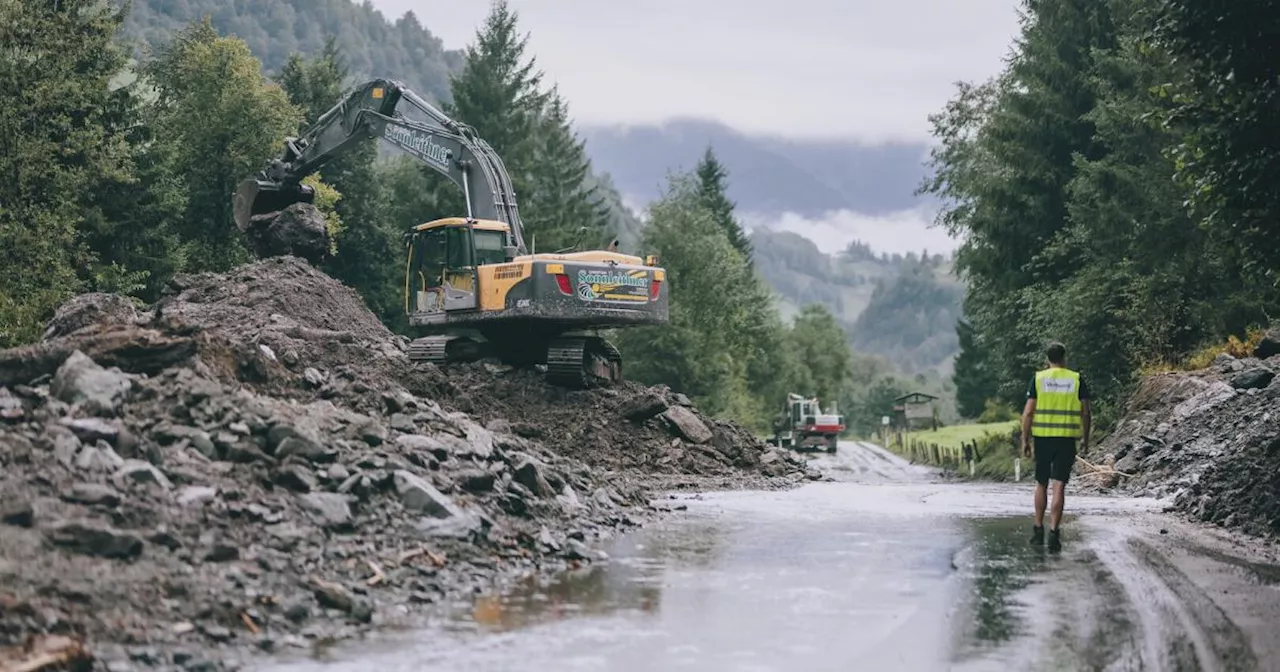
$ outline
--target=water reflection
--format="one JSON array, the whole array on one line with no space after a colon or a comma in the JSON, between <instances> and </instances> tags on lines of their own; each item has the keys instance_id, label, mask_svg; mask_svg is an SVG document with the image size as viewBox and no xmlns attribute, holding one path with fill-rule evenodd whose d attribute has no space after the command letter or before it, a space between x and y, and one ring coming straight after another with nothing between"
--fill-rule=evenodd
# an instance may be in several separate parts
<instances>
[{"instance_id":1,"label":"water reflection","mask_svg":"<svg viewBox=\"0 0 1280 672\"><path fill-rule=\"evenodd\" d=\"M630 535L616 540L604 549L616 560L603 564L595 564L551 576L531 575L477 598L469 610L454 615L461 620L470 620L487 632L503 632L535 624L608 614L653 615L659 611L662 601L662 576L665 571L704 569L718 563L726 530L725 526L708 522L691 522L681 526L679 531L655 529L646 534Z\"/></svg>"}]
</instances>

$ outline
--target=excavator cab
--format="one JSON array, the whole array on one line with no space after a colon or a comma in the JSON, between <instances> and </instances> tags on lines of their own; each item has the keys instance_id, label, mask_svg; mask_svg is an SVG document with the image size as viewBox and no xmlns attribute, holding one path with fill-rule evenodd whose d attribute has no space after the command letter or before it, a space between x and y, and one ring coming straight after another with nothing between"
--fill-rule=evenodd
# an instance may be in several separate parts
<instances>
[{"instance_id":1,"label":"excavator cab","mask_svg":"<svg viewBox=\"0 0 1280 672\"><path fill-rule=\"evenodd\" d=\"M408 236L408 255L406 271L406 313L436 313L478 309L480 266L504 263L510 253L506 244L507 227L500 222L471 220L456 217L431 221L415 227Z\"/></svg>"}]
</instances>

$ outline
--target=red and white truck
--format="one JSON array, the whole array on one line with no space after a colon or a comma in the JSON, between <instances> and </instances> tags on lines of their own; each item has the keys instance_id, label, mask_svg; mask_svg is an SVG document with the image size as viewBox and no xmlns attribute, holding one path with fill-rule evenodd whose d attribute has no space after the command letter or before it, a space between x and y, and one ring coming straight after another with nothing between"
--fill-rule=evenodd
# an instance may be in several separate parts
<instances>
[{"instance_id":1,"label":"red and white truck","mask_svg":"<svg viewBox=\"0 0 1280 672\"><path fill-rule=\"evenodd\" d=\"M830 453L836 453L839 436L846 428L843 416L838 411L837 406L833 401L824 412L817 398L807 398L801 395L790 393L787 398L786 405L775 421L773 443L780 447L800 449L823 447Z\"/></svg>"}]
</instances>

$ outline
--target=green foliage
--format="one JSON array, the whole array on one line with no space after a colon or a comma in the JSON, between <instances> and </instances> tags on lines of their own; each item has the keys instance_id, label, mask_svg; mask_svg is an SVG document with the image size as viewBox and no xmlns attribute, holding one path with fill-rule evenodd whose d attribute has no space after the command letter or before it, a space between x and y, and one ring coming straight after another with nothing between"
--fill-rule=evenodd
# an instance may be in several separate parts
<instances>
[{"instance_id":1,"label":"green foliage","mask_svg":"<svg viewBox=\"0 0 1280 672\"><path fill-rule=\"evenodd\" d=\"M1280 187L1274 178L1280 171L1280 108L1276 103L1280 90L1275 71L1278 54L1275 37L1280 23L1274 4L1263 0L1241 0L1229 3L1208 3L1185 0L1146 1L1149 13L1143 17L1152 34L1151 48L1161 50L1180 66L1181 77L1166 79L1160 96L1168 102L1166 120L1180 137L1168 151L1177 170L1176 178L1213 236L1230 241L1242 260L1245 282L1267 282L1271 292L1280 278L1275 262L1280 253L1274 230L1275 215L1280 209Z\"/></svg>"},{"instance_id":2,"label":"green foliage","mask_svg":"<svg viewBox=\"0 0 1280 672\"><path fill-rule=\"evenodd\" d=\"M981 87L965 83L933 122L939 145L932 155L933 176L921 188L948 201L938 222L966 238L956 260L968 283L964 312L972 333L959 329L962 347L955 379L965 415L992 396L1016 405L1029 372L1042 364L1044 343L1054 338L1067 344L1070 365L1087 373L1100 405L1111 404L1128 390L1145 364L1181 361L1201 343L1217 341L1261 322L1278 307L1277 294L1259 260L1275 256L1257 234L1258 215L1270 212L1265 193L1272 181L1260 127L1264 107L1241 102L1276 84L1228 70L1236 65L1260 77L1262 57L1234 47L1254 39L1260 50L1266 27L1238 22L1251 11L1250 3L1226 9L1183 2L1058 0L1025 4L1023 31L1006 71Z\"/></svg>"},{"instance_id":3,"label":"green foliage","mask_svg":"<svg viewBox=\"0 0 1280 672\"><path fill-rule=\"evenodd\" d=\"M954 362L953 380L956 387L957 409L961 416L971 418L984 413L998 390L998 380L992 365L987 359L988 351L980 341L980 334L966 321L958 320L956 329L960 350Z\"/></svg>"},{"instance_id":4,"label":"green foliage","mask_svg":"<svg viewBox=\"0 0 1280 672\"><path fill-rule=\"evenodd\" d=\"M316 59L330 46L346 55L353 75L361 80L376 76L394 76L432 100L443 101L449 97L449 75L457 71L463 61L461 53L445 50L440 40L422 26L412 12L390 23L372 4L347 0L255 0L251 2L227 2L223 0L131 0L131 12L125 24L125 35L150 45L165 45L190 24L209 17L213 27L222 35L234 36L245 42L263 63L267 72L280 73L292 56L299 54Z\"/></svg>"},{"instance_id":5,"label":"green foliage","mask_svg":"<svg viewBox=\"0 0 1280 672\"><path fill-rule=\"evenodd\" d=\"M823 401L837 399L839 393L851 377L852 354L845 340L844 333L835 319L824 307L818 304L808 304L794 320L787 347L796 353L802 380L808 383L802 393L806 396L816 396Z\"/></svg>"},{"instance_id":6,"label":"green foliage","mask_svg":"<svg viewBox=\"0 0 1280 672\"><path fill-rule=\"evenodd\" d=\"M220 36L208 21L192 25L180 33L142 70L158 92L154 123L157 135L173 145L169 169L185 182L187 193L186 213L178 227L180 235L194 247L189 263L193 270L226 270L251 258L233 220L231 195L240 181L260 169L269 157L278 154L284 138L297 130L303 116L279 87L269 84L262 75L260 64L242 40Z\"/></svg>"},{"instance_id":7,"label":"green foliage","mask_svg":"<svg viewBox=\"0 0 1280 672\"><path fill-rule=\"evenodd\" d=\"M531 235L536 235L546 252L574 248L596 249L605 245L610 234L611 219L608 207L602 204L588 180L590 164L582 141L577 138L568 115L567 105L554 88L549 94L533 138L528 197L521 201L524 222Z\"/></svg>"},{"instance_id":8,"label":"green foliage","mask_svg":"<svg viewBox=\"0 0 1280 672\"><path fill-rule=\"evenodd\" d=\"M694 171L699 183L699 192L708 208L726 233L730 241L748 263L752 262L752 252L750 240L734 216L734 205L727 196L727 171L715 156L712 148L709 145Z\"/></svg>"},{"instance_id":9,"label":"green foliage","mask_svg":"<svg viewBox=\"0 0 1280 672\"><path fill-rule=\"evenodd\" d=\"M1005 422L1017 419L1019 417L1019 413L1007 404L1000 403L994 399L987 399L982 412L977 419L977 423L984 424Z\"/></svg>"},{"instance_id":10,"label":"green foliage","mask_svg":"<svg viewBox=\"0 0 1280 672\"><path fill-rule=\"evenodd\" d=\"M62 300L95 281L136 288L144 276L125 272L98 259L88 244L108 233L103 212L122 200L113 198L114 190L129 190L136 181L135 154L129 145L128 92L111 90L108 82L124 68L125 56L112 42L123 17L118 11L88 0L69 0L61 3L9 2L0 3L0 107L0 265L0 348L14 345L38 338L43 324Z\"/></svg>"}]
</instances>

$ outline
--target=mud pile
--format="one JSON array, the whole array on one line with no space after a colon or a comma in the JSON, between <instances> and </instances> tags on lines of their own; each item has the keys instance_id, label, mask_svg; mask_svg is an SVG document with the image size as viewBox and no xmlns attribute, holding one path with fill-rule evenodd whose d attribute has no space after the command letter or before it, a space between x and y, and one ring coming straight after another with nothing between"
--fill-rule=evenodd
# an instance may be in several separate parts
<instances>
[{"instance_id":1,"label":"mud pile","mask_svg":"<svg viewBox=\"0 0 1280 672\"><path fill-rule=\"evenodd\" d=\"M1280 535L1280 403L1279 354L1269 346L1275 339L1268 339L1256 353L1269 355L1268 360L1220 355L1210 368L1199 372L1158 374L1146 377L1128 402L1125 414L1115 429L1094 451L1089 460L1114 461L1116 470L1133 476L1119 478L1115 488L1139 495L1161 497L1174 496L1174 507L1197 519L1263 536Z\"/></svg>"},{"instance_id":2,"label":"mud pile","mask_svg":"<svg viewBox=\"0 0 1280 672\"><path fill-rule=\"evenodd\" d=\"M651 516L654 486L784 485L815 477L796 457L770 449L741 430L703 417L678 394L631 384L604 390L571 392L548 386L533 372L478 365L449 370L408 362L404 340L384 329L353 292L296 257L263 260L229 272L177 278L158 304L143 309L111 295L86 295L69 301L52 320L42 343L0 352L0 654L0 670L59 645L72 652L83 641L97 660L130 665L212 669L251 652L307 646L420 614L422 609L472 594L511 574L603 560L590 544Z\"/></svg>"}]
</instances>

